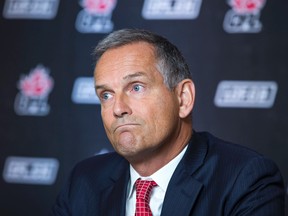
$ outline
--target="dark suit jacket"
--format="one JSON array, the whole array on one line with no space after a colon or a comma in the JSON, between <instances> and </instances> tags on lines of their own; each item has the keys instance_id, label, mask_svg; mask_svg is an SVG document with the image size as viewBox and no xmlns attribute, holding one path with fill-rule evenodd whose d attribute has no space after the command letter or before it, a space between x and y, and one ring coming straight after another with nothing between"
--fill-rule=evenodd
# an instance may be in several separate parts
<instances>
[{"instance_id":1,"label":"dark suit jacket","mask_svg":"<svg viewBox=\"0 0 288 216\"><path fill-rule=\"evenodd\" d=\"M231 216L235 215L280 216L284 216L284 188L281 176L275 164L262 156L246 148L226 142L215 137L208 133L194 133L185 154L175 171L169 183L164 201L161 215L166 216L184 216L188 215L203 216ZM68 183L60 194L54 207L53 207L51 215L97 216L125 216L125 204L127 189L127 184L129 180L129 163L122 157L115 153L109 153L103 155L95 156L80 163L74 168Z\"/></svg>"}]
</instances>

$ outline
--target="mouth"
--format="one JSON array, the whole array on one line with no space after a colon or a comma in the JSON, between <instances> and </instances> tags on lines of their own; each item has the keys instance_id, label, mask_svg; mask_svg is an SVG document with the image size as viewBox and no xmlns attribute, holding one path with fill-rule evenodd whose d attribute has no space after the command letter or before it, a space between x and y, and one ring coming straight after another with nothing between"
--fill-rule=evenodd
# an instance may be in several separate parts
<instances>
[{"instance_id":1,"label":"mouth","mask_svg":"<svg viewBox=\"0 0 288 216\"><path fill-rule=\"evenodd\" d=\"M138 125L139 124L133 123L125 123L127 124L122 124L115 127L114 132L116 132L118 130L123 130L131 128Z\"/></svg>"}]
</instances>

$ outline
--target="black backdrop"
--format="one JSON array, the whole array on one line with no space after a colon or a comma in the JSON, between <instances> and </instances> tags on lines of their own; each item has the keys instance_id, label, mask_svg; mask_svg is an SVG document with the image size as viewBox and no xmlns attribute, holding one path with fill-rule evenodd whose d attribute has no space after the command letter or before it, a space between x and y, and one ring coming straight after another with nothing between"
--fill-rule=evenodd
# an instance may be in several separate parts
<instances>
[{"instance_id":1,"label":"black backdrop","mask_svg":"<svg viewBox=\"0 0 288 216\"><path fill-rule=\"evenodd\" d=\"M195 129L209 131L224 139L250 147L273 159L280 168L287 186L288 176L288 84L288 2L284 0L254 0L248 7L245 0L218 1L206 0L144 0L73 1L69 0L3 0L0 4L1 15L0 20L0 57L1 61L0 78L0 170L2 174L0 181L0 215L46 215L61 187L67 178L71 169L76 162L90 156L112 150L106 136L101 122L100 109L93 91L92 75L93 71L93 61L91 53L98 41L111 31L123 28L145 28L158 33L170 39L183 53L189 64L196 86L197 93L196 104L193 115Z\"/></svg>"}]
</instances>

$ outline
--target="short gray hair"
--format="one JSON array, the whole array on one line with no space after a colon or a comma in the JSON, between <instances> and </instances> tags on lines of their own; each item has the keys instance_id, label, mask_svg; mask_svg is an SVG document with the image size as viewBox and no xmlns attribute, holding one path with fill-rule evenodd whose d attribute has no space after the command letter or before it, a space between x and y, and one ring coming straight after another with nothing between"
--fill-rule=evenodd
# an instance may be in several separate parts
<instances>
[{"instance_id":1,"label":"short gray hair","mask_svg":"<svg viewBox=\"0 0 288 216\"><path fill-rule=\"evenodd\" d=\"M154 49L155 56L158 62L157 66L164 79L164 83L169 89L173 89L178 83L184 79L192 79L191 76L188 65L185 60L183 56L176 46L163 37L146 30L134 29L122 29L111 33L101 41L99 42L94 51L93 54L97 63L101 56L109 49L115 48L129 44L140 42L145 42L152 45Z\"/></svg>"}]
</instances>

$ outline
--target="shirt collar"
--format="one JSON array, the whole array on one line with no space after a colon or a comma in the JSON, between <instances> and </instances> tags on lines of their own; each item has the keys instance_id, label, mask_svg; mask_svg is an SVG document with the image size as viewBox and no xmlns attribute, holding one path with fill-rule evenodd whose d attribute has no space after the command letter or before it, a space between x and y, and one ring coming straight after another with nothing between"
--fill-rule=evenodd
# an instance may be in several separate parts
<instances>
[{"instance_id":1,"label":"shirt collar","mask_svg":"<svg viewBox=\"0 0 288 216\"><path fill-rule=\"evenodd\" d=\"M167 164L163 167L148 177L144 177L140 176L137 172L132 166L130 163L130 182L128 186L128 197L132 196L133 188L134 185L137 179L140 178L144 180L154 180L161 189L165 192L166 192L169 182L176 168L183 156L187 149L187 144L186 147L173 159Z\"/></svg>"}]
</instances>

